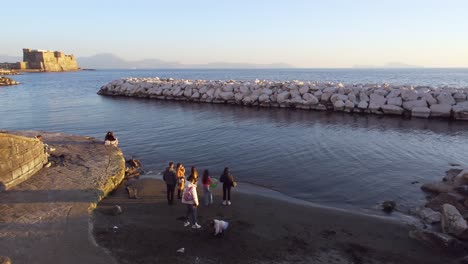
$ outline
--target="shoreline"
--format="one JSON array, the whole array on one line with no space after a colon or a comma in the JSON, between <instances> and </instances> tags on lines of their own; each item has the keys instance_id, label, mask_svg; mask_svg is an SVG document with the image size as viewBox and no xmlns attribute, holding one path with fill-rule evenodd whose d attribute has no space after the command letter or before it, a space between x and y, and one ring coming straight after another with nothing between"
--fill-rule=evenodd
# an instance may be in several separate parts
<instances>
[{"instance_id":1,"label":"shoreline","mask_svg":"<svg viewBox=\"0 0 468 264\"><path fill-rule=\"evenodd\" d=\"M450 263L454 259L428 248L409 238L410 226L388 218L367 216L346 211L301 204L240 192L241 185L233 189L231 206L220 206L220 186L214 189L214 204L209 207L199 206L199 222L202 226L201 231L183 227L185 208L177 199L175 206L168 206L165 197L165 185L161 180L145 178L138 180L134 183L140 199L128 199L124 186L119 187L115 192L100 202L94 213L94 233L97 243L108 250L121 263L164 263L193 263L199 261L207 263L389 263ZM230 227L222 238L214 238L208 231L208 221L213 218L230 221ZM115 205L119 205L123 212L117 216L110 213ZM186 253L181 254L175 253L183 246ZM199 187L199 198L202 203L202 192Z\"/></svg>"},{"instance_id":2,"label":"shoreline","mask_svg":"<svg viewBox=\"0 0 468 264\"><path fill-rule=\"evenodd\" d=\"M423 226L417 215L396 210L390 213L386 213L380 208L373 210L350 206L349 207L337 205L326 205L297 198L289 195L278 190L273 189L260 185L248 182L243 182L237 181L239 188L236 188L236 191L242 194L252 195L274 200L278 200L284 202L302 206L316 208L320 208L326 210L332 210L339 211L346 214L346 213L359 215L363 216L372 217L386 221L394 221L399 223L417 226ZM161 173L155 174L147 174L145 173L138 178L142 180L147 179L151 179L162 180Z\"/></svg>"}]
</instances>

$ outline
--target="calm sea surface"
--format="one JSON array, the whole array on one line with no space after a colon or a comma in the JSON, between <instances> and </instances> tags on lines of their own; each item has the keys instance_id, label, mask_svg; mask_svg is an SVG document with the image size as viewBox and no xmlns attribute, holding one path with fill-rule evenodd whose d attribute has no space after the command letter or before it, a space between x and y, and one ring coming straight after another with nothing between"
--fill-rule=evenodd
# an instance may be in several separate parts
<instances>
[{"instance_id":1,"label":"calm sea surface","mask_svg":"<svg viewBox=\"0 0 468 264\"><path fill-rule=\"evenodd\" d=\"M468 87L468 69L355 70L166 70L88 71L65 73L34 73L11 77L23 84L0 89L0 129L57 131L103 138L107 130L115 131L125 154L142 160L147 170L160 172L168 161L183 162L188 167L195 165L201 169L208 168L217 178L224 166L230 166L237 180L271 188L300 199L328 205L374 212L381 201L388 199L395 200L403 211L423 203L424 197L419 184L440 179L451 164L468 165L468 122L454 122L431 120L407 120L397 117L364 116L341 113L329 113L295 110L254 108L234 106L161 101L144 99L103 97L96 94L101 86L114 79L125 77L166 77L192 79L224 79L249 80L260 79L283 80L338 81L349 83L388 83L440 86Z\"/></svg>"}]
</instances>

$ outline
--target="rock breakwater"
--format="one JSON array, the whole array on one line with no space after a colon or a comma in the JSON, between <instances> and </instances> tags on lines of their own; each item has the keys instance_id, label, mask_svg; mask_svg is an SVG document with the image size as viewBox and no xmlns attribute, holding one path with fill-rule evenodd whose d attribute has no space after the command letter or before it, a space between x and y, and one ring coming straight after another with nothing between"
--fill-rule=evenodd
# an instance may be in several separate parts
<instances>
[{"instance_id":1,"label":"rock breakwater","mask_svg":"<svg viewBox=\"0 0 468 264\"><path fill-rule=\"evenodd\" d=\"M20 83L10 78L6 77L0 77L0 86L19 85L18 84Z\"/></svg>"},{"instance_id":2,"label":"rock breakwater","mask_svg":"<svg viewBox=\"0 0 468 264\"><path fill-rule=\"evenodd\" d=\"M100 88L99 95L141 97L168 100L213 103L266 107L294 108L308 110L348 112L408 116L422 118L434 117L461 120L468 120L468 89L445 87L436 88L427 86L408 86L385 84L349 84L326 82L280 81L257 80L253 81L227 81L168 79L154 77L156 78L125 78L112 81Z\"/></svg>"}]
</instances>

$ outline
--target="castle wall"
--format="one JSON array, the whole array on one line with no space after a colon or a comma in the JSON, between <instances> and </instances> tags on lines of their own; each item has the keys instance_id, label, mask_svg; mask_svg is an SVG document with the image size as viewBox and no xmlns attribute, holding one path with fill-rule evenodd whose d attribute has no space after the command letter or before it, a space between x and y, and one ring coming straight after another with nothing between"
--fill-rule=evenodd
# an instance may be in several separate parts
<instances>
[{"instance_id":1,"label":"castle wall","mask_svg":"<svg viewBox=\"0 0 468 264\"><path fill-rule=\"evenodd\" d=\"M23 61L27 63L28 69L35 69L43 71L55 72L62 71L73 71L79 69L78 63L73 55L66 55L62 52L56 51L43 51L39 50L23 49Z\"/></svg>"}]
</instances>

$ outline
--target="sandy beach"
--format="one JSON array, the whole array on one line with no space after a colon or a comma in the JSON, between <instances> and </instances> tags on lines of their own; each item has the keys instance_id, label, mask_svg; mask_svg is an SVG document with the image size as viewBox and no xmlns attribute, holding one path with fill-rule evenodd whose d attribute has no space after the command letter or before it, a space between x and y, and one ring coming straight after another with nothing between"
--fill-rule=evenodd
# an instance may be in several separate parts
<instances>
[{"instance_id":1,"label":"sandy beach","mask_svg":"<svg viewBox=\"0 0 468 264\"><path fill-rule=\"evenodd\" d=\"M198 230L183 226L186 207L177 200L175 205L169 206L166 202L164 181L154 179L140 179L135 184L139 190L139 199L128 199L123 185L99 203L93 217L95 239L99 245L109 250L119 263L355 263L450 263L455 259L424 246L408 237L410 226L390 218L375 217L316 206L310 206L256 195L241 193L233 189L232 206L221 206L220 186L214 189L214 204L208 207L200 204L198 221L203 227ZM231 224L223 237L214 237L208 224L209 220L214 218L225 220ZM121 206L123 213L116 216L111 213L115 205ZM185 248L185 253L176 253L179 248ZM202 199L202 188L198 186L199 195Z\"/></svg>"}]
</instances>

